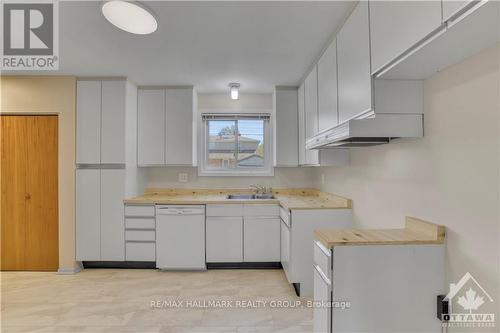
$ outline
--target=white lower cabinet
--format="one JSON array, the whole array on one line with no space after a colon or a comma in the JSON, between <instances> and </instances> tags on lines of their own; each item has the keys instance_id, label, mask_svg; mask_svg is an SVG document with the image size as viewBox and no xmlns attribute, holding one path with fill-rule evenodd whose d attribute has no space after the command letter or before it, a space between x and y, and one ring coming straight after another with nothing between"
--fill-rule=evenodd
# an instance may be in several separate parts
<instances>
[{"instance_id":1,"label":"white lower cabinet","mask_svg":"<svg viewBox=\"0 0 500 333\"><path fill-rule=\"evenodd\" d=\"M126 261L156 261L156 256L155 252L156 250L155 246L155 242L146 242L130 241L126 241Z\"/></svg>"},{"instance_id":2,"label":"white lower cabinet","mask_svg":"<svg viewBox=\"0 0 500 333\"><path fill-rule=\"evenodd\" d=\"M116 170L108 169L77 169L76 175L76 259L82 261L123 261L125 256L124 251L123 200L124 194L125 170L121 169Z\"/></svg>"},{"instance_id":3,"label":"white lower cabinet","mask_svg":"<svg viewBox=\"0 0 500 333\"><path fill-rule=\"evenodd\" d=\"M331 300L331 282L320 269L318 266L314 266L314 302L315 306L313 310L313 332L318 333L327 333L331 332L331 309L328 305Z\"/></svg>"},{"instance_id":4,"label":"white lower cabinet","mask_svg":"<svg viewBox=\"0 0 500 333\"><path fill-rule=\"evenodd\" d=\"M210 263L235 262L243 262L243 217L206 217L206 261Z\"/></svg>"},{"instance_id":5,"label":"white lower cabinet","mask_svg":"<svg viewBox=\"0 0 500 333\"><path fill-rule=\"evenodd\" d=\"M290 267L290 228L283 219L281 219L280 228L280 234L281 232L280 241L281 250L280 253L280 261L286 276L289 282L291 282Z\"/></svg>"},{"instance_id":6,"label":"white lower cabinet","mask_svg":"<svg viewBox=\"0 0 500 333\"><path fill-rule=\"evenodd\" d=\"M131 205L127 204L124 209L125 211L125 218L124 222L125 228L125 261L137 261L152 262L156 261L156 232L155 209L155 205Z\"/></svg>"},{"instance_id":7,"label":"white lower cabinet","mask_svg":"<svg viewBox=\"0 0 500 333\"><path fill-rule=\"evenodd\" d=\"M244 262L280 262L280 218L266 218L250 217L244 219Z\"/></svg>"}]
</instances>

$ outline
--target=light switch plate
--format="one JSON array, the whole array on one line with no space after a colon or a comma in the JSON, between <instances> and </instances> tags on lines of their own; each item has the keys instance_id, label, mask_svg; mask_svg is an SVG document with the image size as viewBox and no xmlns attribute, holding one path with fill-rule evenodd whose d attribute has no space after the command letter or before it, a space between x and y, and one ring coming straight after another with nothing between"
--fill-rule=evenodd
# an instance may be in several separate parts
<instances>
[{"instance_id":1,"label":"light switch plate","mask_svg":"<svg viewBox=\"0 0 500 333\"><path fill-rule=\"evenodd\" d=\"M188 174L186 173L179 173L178 176L178 181L180 182L184 182L182 183L188 182Z\"/></svg>"}]
</instances>

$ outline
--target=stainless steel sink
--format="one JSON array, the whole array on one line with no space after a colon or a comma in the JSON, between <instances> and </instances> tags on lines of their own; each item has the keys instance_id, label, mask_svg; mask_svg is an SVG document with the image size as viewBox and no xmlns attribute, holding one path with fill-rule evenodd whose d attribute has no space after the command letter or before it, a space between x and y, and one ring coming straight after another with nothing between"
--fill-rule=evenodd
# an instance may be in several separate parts
<instances>
[{"instance_id":1,"label":"stainless steel sink","mask_svg":"<svg viewBox=\"0 0 500 333\"><path fill-rule=\"evenodd\" d=\"M229 194L227 197L227 199L243 200L249 200L268 199L274 199L274 196L271 194Z\"/></svg>"}]
</instances>

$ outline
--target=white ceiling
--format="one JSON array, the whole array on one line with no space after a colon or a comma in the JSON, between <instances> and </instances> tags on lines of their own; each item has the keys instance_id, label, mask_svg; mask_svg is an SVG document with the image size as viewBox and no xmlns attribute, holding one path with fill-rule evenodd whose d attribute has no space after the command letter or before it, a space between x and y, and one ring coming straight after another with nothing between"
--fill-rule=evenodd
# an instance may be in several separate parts
<instances>
[{"instance_id":1,"label":"white ceiling","mask_svg":"<svg viewBox=\"0 0 500 333\"><path fill-rule=\"evenodd\" d=\"M262 2L234 2L151 1L145 3L159 19L159 29L152 34L145 36L134 35L121 31L107 22L100 12L100 3L92 1L74 2L60 2L60 74L70 74L80 76L126 76L138 85L195 85L200 92L216 92L227 91L229 82L241 82L241 92L271 92L274 85L296 85L351 9L353 3L348 1Z\"/></svg>"}]
</instances>

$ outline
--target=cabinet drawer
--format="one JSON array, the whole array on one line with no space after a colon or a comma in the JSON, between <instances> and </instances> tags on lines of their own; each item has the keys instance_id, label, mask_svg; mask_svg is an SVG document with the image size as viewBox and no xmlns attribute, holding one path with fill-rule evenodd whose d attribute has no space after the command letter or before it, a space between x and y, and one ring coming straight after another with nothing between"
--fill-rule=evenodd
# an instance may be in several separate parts
<instances>
[{"instance_id":1,"label":"cabinet drawer","mask_svg":"<svg viewBox=\"0 0 500 333\"><path fill-rule=\"evenodd\" d=\"M125 216L148 217L153 217L155 216L155 212L154 205L126 205L125 208Z\"/></svg>"},{"instance_id":2,"label":"cabinet drawer","mask_svg":"<svg viewBox=\"0 0 500 333\"><path fill-rule=\"evenodd\" d=\"M278 217L279 215L279 205L273 204L246 204L243 208L245 218L246 217L251 217L249 216L256 217Z\"/></svg>"},{"instance_id":3,"label":"cabinet drawer","mask_svg":"<svg viewBox=\"0 0 500 333\"><path fill-rule=\"evenodd\" d=\"M128 241L155 241L155 231L153 230L126 230L125 235L125 239Z\"/></svg>"},{"instance_id":4,"label":"cabinet drawer","mask_svg":"<svg viewBox=\"0 0 500 333\"><path fill-rule=\"evenodd\" d=\"M315 240L314 243L314 262L329 279L330 277L330 272L331 262L330 264L331 256L331 252L322 245L319 241Z\"/></svg>"},{"instance_id":5,"label":"cabinet drawer","mask_svg":"<svg viewBox=\"0 0 500 333\"><path fill-rule=\"evenodd\" d=\"M126 242L126 261L156 261L156 257L155 242Z\"/></svg>"},{"instance_id":6,"label":"cabinet drawer","mask_svg":"<svg viewBox=\"0 0 500 333\"><path fill-rule=\"evenodd\" d=\"M126 218L125 221L125 228L128 229L155 229L155 219L151 218Z\"/></svg>"},{"instance_id":7,"label":"cabinet drawer","mask_svg":"<svg viewBox=\"0 0 500 333\"><path fill-rule=\"evenodd\" d=\"M279 212L281 220L289 227L290 227L290 215L289 211L282 207L280 207L280 211Z\"/></svg>"},{"instance_id":8,"label":"cabinet drawer","mask_svg":"<svg viewBox=\"0 0 500 333\"><path fill-rule=\"evenodd\" d=\"M227 216L232 217L236 216L240 216L240 218L243 214L243 205L239 204L227 204L225 205L207 205L206 208L206 216L222 217Z\"/></svg>"}]
</instances>

